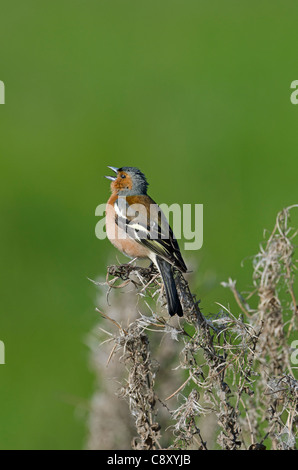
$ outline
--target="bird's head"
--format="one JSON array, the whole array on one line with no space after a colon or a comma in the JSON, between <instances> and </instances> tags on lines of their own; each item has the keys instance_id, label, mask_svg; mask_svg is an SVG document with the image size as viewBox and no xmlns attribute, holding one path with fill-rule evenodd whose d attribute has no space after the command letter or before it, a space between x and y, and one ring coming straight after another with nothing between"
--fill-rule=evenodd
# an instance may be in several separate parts
<instances>
[{"instance_id":1,"label":"bird's head","mask_svg":"<svg viewBox=\"0 0 298 470\"><path fill-rule=\"evenodd\" d=\"M118 168L109 166L109 168L116 173L116 176L106 176L106 178L112 180L111 187L112 192L115 192L124 196L137 195L143 195L147 194L147 188L148 184L144 174L136 167L124 167Z\"/></svg>"}]
</instances>

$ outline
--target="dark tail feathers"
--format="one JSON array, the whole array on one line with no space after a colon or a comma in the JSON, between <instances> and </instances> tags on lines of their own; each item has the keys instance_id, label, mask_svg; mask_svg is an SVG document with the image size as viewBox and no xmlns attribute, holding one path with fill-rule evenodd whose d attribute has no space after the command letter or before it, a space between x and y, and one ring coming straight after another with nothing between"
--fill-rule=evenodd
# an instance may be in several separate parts
<instances>
[{"instance_id":1,"label":"dark tail feathers","mask_svg":"<svg viewBox=\"0 0 298 470\"><path fill-rule=\"evenodd\" d=\"M175 282L173 275L172 266L166 261L160 257L156 256L156 261L164 283L166 296L168 305L168 310L170 317L176 314L181 317L183 316L183 312L181 304L178 295Z\"/></svg>"}]
</instances>

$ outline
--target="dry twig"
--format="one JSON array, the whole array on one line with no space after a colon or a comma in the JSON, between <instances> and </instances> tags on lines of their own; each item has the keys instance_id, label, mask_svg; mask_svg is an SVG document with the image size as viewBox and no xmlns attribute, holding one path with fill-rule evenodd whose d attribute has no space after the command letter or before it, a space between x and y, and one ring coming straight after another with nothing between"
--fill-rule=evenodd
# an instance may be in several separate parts
<instances>
[{"instance_id":1,"label":"dry twig","mask_svg":"<svg viewBox=\"0 0 298 470\"><path fill-rule=\"evenodd\" d=\"M108 343L111 347L108 358L109 367L117 363L117 376L121 383L118 395L126 400L130 414L133 419L137 436L132 439L132 447L136 449L172 448L179 449L205 449L214 447L215 438L219 448L232 450L241 449L296 449L298 410L298 385L295 368L291 362L291 341L296 330L297 306L294 290L296 266L293 241L296 234L289 226L289 214L294 205L278 213L274 230L253 260L253 290L245 299L236 288L236 282L230 279L223 286L229 288L235 297L235 313L218 303L220 310L214 315L204 316L200 308L200 304L190 290L187 280L177 271L176 283L184 313L183 320L163 316L165 300L161 280L154 267L142 268L131 264L116 266L109 266L106 280L109 292L132 285L136 291L125 295L125 308L121 301L114 299L114 310L118 311L117 318L112 321L114 332L108 334ZM135 292L144 302L150 314L135 311L127 326L123 327L126 317L128 295L135 298ZM202 430L211 417L216 417L217 423L207 441ZM89 447L96 441L91 425ZM252 309L250 305L255 297L258 304ZM116 441L110 447L118 445Z\"/></svg>"}]
</instances>

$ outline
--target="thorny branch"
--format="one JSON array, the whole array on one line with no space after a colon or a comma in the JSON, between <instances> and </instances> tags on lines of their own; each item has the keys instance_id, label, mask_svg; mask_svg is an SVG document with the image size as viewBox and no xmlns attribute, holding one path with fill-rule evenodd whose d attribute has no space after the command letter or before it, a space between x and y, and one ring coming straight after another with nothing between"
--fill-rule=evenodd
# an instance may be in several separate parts
<instances>
[{"instance_id":1,"label":"thorny branch","mask_svg":"<svg viewBox=\"0 0 298 470\"><path fill-rule=\"evenodd\" d=\"M158 273L154 267L144 268L130 264L108 267L106 283L109 293L116 288L133 287L149 311L148 315L136 311L137 318L129 321L128 326L124 327L125 314L123 301L114 299L114 312L118 312L116 320L104 314L105 319L112 320L114 333L109 333L108 344L113 344L108 358L109 368L114 359L118 365L117 374L121 384L117 395L127 400L137 436L132 439L132 448L137 449L169 448L174 449L207 449L213 447L232 450L241 449L295 449L297 438L298 406L298 392L297 369L291 361L292 354L291 345L296 331L298 310L294 289L296 266L293 241L297 233L289 226L289 213L296 205L283 210L278 214L274 229L255 257L253 263L253 290L245 297L236 289L236 281L230 280L221 284L234 294L236 313L218 303L220 310L215 315L204 316L200 308L200 303L191 292L188 282L182 274L176 273L176 283L184 313L183 319L169 318L163 307L165 300L162 283ZM89 445L99 439L94 434L94 423L98 422L99 409L91 417ZM163 338L168 338L168 347L158 341L161 332ZM122 298L128 295L136 297L134 293L122 293ZM212 433L206 429L206 421L212 428ZM94 359L98 368L98 356ZM111 446L117 446L116 438ZM101 378L104 371L99 367ZM209 435L207 440L202 429Z\"/></svg>"}]
</instances>

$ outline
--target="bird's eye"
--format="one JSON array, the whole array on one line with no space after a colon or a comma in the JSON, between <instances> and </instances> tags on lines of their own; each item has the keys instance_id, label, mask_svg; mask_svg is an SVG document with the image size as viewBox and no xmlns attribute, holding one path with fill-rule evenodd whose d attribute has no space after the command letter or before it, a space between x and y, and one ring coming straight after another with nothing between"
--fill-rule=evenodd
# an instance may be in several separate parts
<instances>
[{"instance_id":1,"label":"bird's eye","mask_svg":"<svg viewBox=\"0 0 298 470\"><path fill-rule=\"evenodd\" d=\"M121 178L124 179L126 178L126 175L122 174L121 173Z\"/></svg>"}]
</instances>

